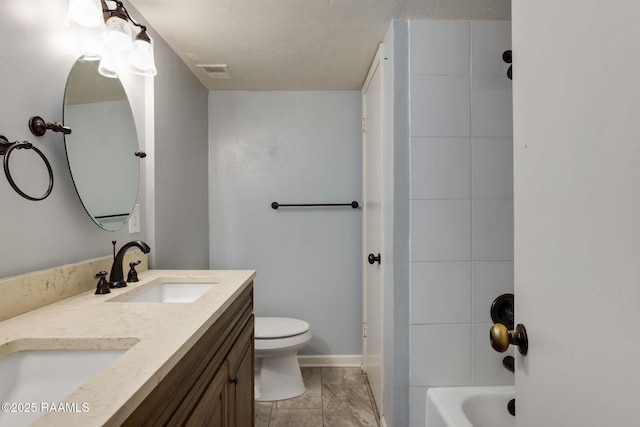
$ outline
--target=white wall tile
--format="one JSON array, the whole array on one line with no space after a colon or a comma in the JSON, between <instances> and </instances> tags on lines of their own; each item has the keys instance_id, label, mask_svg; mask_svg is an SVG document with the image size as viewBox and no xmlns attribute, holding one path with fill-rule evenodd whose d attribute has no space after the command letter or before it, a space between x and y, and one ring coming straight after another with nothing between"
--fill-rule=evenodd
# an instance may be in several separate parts
<instances>
[{"instance_id":1,"label":"white wall tile","mask_svg":"<svg viewBox=\"0 0 640 427\"><path fill-rule=\"evenodd\" d=\"M474 261L504 261L513 259L513 200L495 200L491 201L473 201L472 250L472 256Z\"/></svg>"},{"instance_id":2,"label":"white wall tile","mask_svg":"<svg viewBox=\"0 0 640 427\"><path fill-rule=\"evenodd\" d=\"M431 386L462 385L471 384L471 325L411 325L410 372L410 386Z\"/></svg>"},{"instance_id":3,"label":"white wall tile","mask_svg":"<svg viewBox=\"0 0 640 427\"><path fill-rule=\"evenodd\" d=\"M409 418L409 426L414 427L424 427L426 424L426 387L409 387L409 405L410 409Z\"/></svg>"},{"instance_id":4,"label":"white wall tile","mask_svg":"<svg viewBox=\"0 0 640 427\"><path fill-rule=\"evenodd\" d=\"M472 77L471 134L474 137L512 137L513 133L512 115L512 86L511 81L505 76L475 77Z\"/></svg>"},{"instance_id":5,"label":"white wall tile","mask_svg":"<svg viewBox=\"0 0 640 427\"><path fill-rule=\"evenodd\" d=\"M513 140L509 138L474 138L471 143L472 161L472 196L474 199L483 198L491 199L502 198L513 198Z\"/></svg>"},{"instance_id":6,"label":"white wall tile","mask_svg":"<svg viewBox=\"0 0 640 427\"><path fill-rule=\"evenodd\" d=\"M494 298L513 289L513 169L511 81L506 77L507 64L502 61L502 52L511 48L509 22L489 21L410 21L411 215L411 270L410 425L420 427L424 425L425 387L433 386L512 383L514 375L502 367L502 355L493 351L488 343L489 307Z\"/></svg>"},{"instance_id":7,"label":"white wall tile","mask_svg":"<svg viewBox=\"0 0 640 427\"><path fill-rule=\"evenodd\" d=\"M506 293L513 293L514 285L514 277L513 262L510 261L506 262L474 262L472 266L472 319L473 323L491 323L490 308L493 301L499 296Z\"/></svg>"},{"instance_id":8,"label":"white wall tile","mask_svg":"<svg viewBox=\"0 0 640 427\"><path fill-rule=\"evenodd\" d=\"M435 138L413 137L411 141L411 199L469 199L471 195L471 174L470 170L471 158L470 140L466 138Z\"/></svg>"},{"instance_id":9,"label":"white wall tile","mask_svg":"<svg viewBox=\"0 0 640 427\"><path fill-rule=\"evenodd\" d=\"M430 76L418 75L411 78L410 99L411 136L460 137L470 137L470 85L468 76ZM492 102L490 98L484 102Z\"/></svg>"},{"instance_id":10,"label":"white wall tile","mask_svg":"<svg viewBox=\"0 0 640 427\"><path fill-rule=\"evenodd\" d=\"M471 323L471 317L470 309L471 303L471 263L447 262L448 263L431 262L427 263L411 263L411 309L410 316L412 324L457 323Z\"/></svg>"},{"instance_id":11,"label":"white wall tile","mask_svg":"<svg viewBox=\"0 0 640 427\"><path fill-rule=\"evenodd\" d=\"M506 77L506 73L509 65L503 61L502 56L503 52L511 49L511 21L473 21L471 24L471 34L472 40L471 45L471 71L472 75L477 76L501 76Z\"/></svg>"},{"instance_id":12,"label":"white wall tile","mask_svg":"<svg viewBox=\"0 0 640 427\"><path fill-rule=\"evenodd\" d=\"M479 324L473 326L473 376L472 385L509 385L514 384L514 374L506 369L502 364L502 360L509 355L514 356L513 347L508 350L504 353L498 353L491 347L489 339L489 330L493 324Z\"/></svg>"},{"instance_id":13,"label":"white wall tile","mask_svg":"<svg viewBox=\"0 0 640 427\"><path fill-rule=\"evenodd\" d=\"M411 261L469 261L471 254L471 201L437 201L415 200L411 202Z\"/></svg>"},{"instance_id":14,"label":"white wall tile","mask_svg":"<svg viewBox=\"0 0 640 427\"><path fill-rule=\"evenodd\" d=\"M470 21L422 20L411 20L409 29L410 35L410 73L415 74L450 75L469 75L470 71Z\"/></svg>"}]
</instances>

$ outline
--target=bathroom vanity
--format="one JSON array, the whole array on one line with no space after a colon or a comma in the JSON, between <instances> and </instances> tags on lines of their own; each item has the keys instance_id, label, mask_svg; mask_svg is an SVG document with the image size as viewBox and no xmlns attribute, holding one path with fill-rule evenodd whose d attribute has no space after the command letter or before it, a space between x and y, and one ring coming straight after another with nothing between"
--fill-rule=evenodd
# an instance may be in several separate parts
<instances>
[{"instance_id":1,"label":"bathroom vanity","mask_svg":"<svg viewBox=\"0 0 640 427\"><path fill-rule=\"evenodd\" d=\"M242 292L223 314L203 335L124 422L123 426L181 425L234 426L243 427L252 426L254 417L253 408L253 338L254 328L252 294L252 286Z\"/></svg>"},{"instance_id":2,"label":"bathroom vanity","mask_svg":"<svg viewBox=\"0 0 640 427\"><path fill-rule=\"evenodd\" d=\"M58 353L86 351L87 357L73 369L69 369L69 378L84 370L83 364L92 364L93 373L57 399L41 397L31 402L14 402L32 404L40 412L36 418L21 425L46 426L71 425L94 426L194 425L203 426L254 426L254 395L253 360L254 356L253 271L163 270L147 270L139 273L139 281L105 295L95 295L93 289L0 322L0 371L8 356L32 353L40 355ZM20 414L2 413L0 424L20 425ZM41 403L50 401L67 405L64 411L42 411ZM21 375L9 369L1 374L7 383L23 381ZM106 362L93 362L92 355L119 351L113 359ZM60 388L64 388L67 375L57 376L50 381L61 381ZM182 284L187 291L172 295L171 287L180 288ZM154 289L161 289L164 293L156 300ZM53 365L40 376L60 369Z\"/></svg>"}]
</instances>

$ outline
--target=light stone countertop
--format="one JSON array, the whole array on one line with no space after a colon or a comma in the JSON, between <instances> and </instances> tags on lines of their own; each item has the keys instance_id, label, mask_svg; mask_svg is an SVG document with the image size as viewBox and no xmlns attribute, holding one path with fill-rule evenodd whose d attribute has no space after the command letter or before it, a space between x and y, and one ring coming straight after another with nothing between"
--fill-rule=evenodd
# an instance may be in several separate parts
<instances>
[{"instance_id":1,"label":"light stone countertop","mask_svg":"<svg viewBox=\"0 0 640 427\"><path fill-rule=\"evenodd\" d=\"M139 273L139 283L130 283L127 288L111 289L111 294L97 295L90 291L0 322L0 356L20 350L31 349L130 349L62 401L88 405L89 411L47 413L36 420L32 426L80 425L84 427L97 426L118 426L124 421L191 347L249 285L255 276L255 271L234 270L149 270ZM218 283L216 287L191 303L160 303L108 302L113 298L136 289L150 287L159 282Z\"/></svg>"}]
</instances>

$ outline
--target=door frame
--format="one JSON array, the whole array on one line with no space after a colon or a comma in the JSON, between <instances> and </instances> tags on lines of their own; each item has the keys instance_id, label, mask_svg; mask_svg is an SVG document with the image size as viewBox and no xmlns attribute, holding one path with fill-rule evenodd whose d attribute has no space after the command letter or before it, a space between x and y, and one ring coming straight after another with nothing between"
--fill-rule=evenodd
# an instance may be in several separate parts
<instances>
[{"instance_id":1,"label":"door frame","mask_svg":"<svg viewBox=\"0 0 640 427\"><path fill-rule=\"evenodd\" d=\"M380 187L380 201L384 201L384 187L383 183L384 159L382 155L383 150L384 130L383 102L384 98L384 78L382 62L383 43L380 43L372 62L366 78L362 87L363 129L363 162L362 167L363 181L362 185L363 191L363 210L362 263L363 308L362 312L363 318L362 370L367 373L367 336L376 331L366 330L367 318L367 300L368 296L367 279L367 274L371 267L367 259L367 237L366 233L367 219L366 184L366 166L364 156L364 145L366 141L366 118L365 110L366 94L376 71L379 73L380 91ZM384 389L385 382L383 364L385 356L383 344L383 327L378 331L381 345L380 376L380 395L375 403L382 420L384 419L382 414ZM386 262L380 261L380 305L381 327L384 323L384 273ZM380 210L380 251L384 246L384 235L383 231L384 213L381 205ZM383 261L390 261L382 255Z\"/></svg>"}]
</instances>

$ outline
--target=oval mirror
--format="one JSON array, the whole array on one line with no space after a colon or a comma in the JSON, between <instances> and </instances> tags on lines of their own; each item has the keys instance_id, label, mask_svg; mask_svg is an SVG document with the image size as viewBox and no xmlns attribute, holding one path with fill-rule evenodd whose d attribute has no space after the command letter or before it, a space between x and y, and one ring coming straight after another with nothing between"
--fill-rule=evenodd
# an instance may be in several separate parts
<instances>
[{"instance_id":1,"label":"oval mirror","mask_svg":"<svg viewBox=\"0 0 640 427\"><path fill-rule=\"evenodd\" d=\"M137 196L140 167L140 159L134 155L138 148L138 140L132 111L127 96L119 79L105 77L98 72L100 56L87 54L78 59L71 70L67 82L64 100L64 124L72 129L71 134L65 135L65 149L72 178L78 195L86 211L96 224L105 230L114 231L124 226L133 210Z\"/></svg>"}]
</instances>

